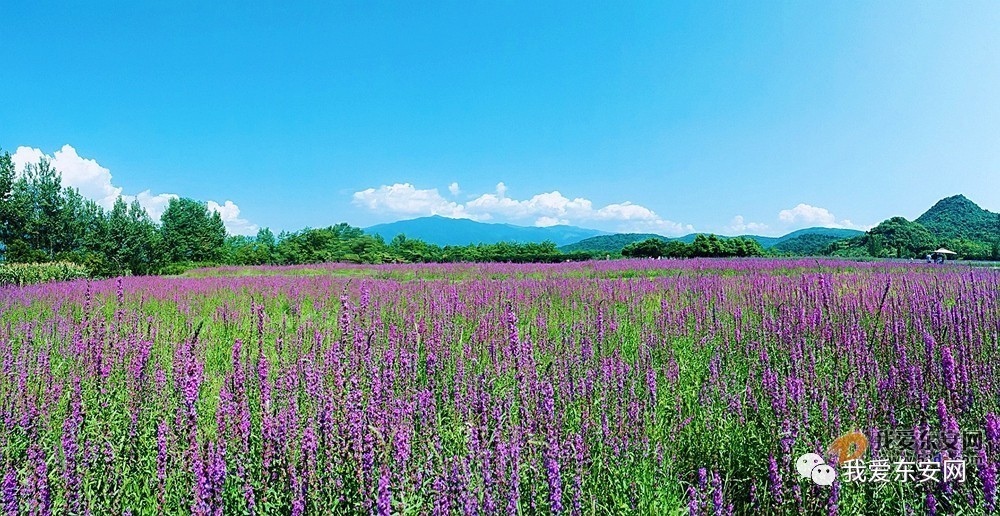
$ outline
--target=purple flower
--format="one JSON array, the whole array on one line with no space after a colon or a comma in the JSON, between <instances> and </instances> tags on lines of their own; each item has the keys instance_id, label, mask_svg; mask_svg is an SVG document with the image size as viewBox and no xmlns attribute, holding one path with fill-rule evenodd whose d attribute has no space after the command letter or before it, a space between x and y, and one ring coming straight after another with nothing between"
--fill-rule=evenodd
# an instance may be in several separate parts
<instances>
[{"instance_id":1,"label":"purple flower","mask_svg":"<svg viewBox=\"0 0 1000 516\"><path fill-rule=\"evenodd\" d=\"M713 471L712 474L712 489L713 509L716 514L722 514L724 511L723 489L720 476L717 472Z\"/></svg>"},{"instance_id":2,"label":"purple flower","mask_svg":"<svg viewBox=\"0 0 1000 516\"><path fill-rule=\"evenodd\" d=\"M558 462L551 456L545 459L545 465L547 476L549 491L549 498L551 511L557 514L563 512L562 495L562 484Z\"/></svg>"},{"instance_id":3,"label":"purple flower","mask_svg":"<svg viewBox=\"0 0 1000 516\"><path fill-rule=\"evenodd\" d=\"M222 490L226 475L226 468L224 458L224 449L213 442L209 442L206 453L197 453L194 468L194 498L191 512L198 515L219 516L223 514L223 505Z\"/></svg>"},{"instance_id":4,"label":"purple flower","mask_svg":"<svg viewBox=\"0 0 1000 516\"><path fill-rule=\"evenodd\" d=\"M45 453L37 442L30 445L27 452L28 462L32 469L28 486L28 498L29 512L40 514L48 514L51 509L50 490L48 480L48 468L45 459Z\"/></svg>"},{"instance_id":5,"label":"purple flower","mask_svg":"<svg viewBox=\"0 0 1000 516\"><path fill-rule=\"evenodd\" d=\"M841 484L839 481L834 481L831 487L827 505L827 512L829 516L837 516L839 509L839 496Z\"/></svg>"},{"instance_id":6,"label":"purple flower","mask_svg":"<svg viewBox=\"0 0 1000 516\"><path fill-rule=\"evenodd\" d=\"M696 516L700 514L700 497L698 493L692 485L688 487L687 495L689 500L688 504L689 514L692 516Z\"/></svg>"},{"instance_id":7,"label":"purple flower","mask_svg":"<svg viewBox=\"0 0 1000 516\"><path fill-rule=\"evenodd\" d=\"M985 436L987 441L991 444L996 445L1000 440L1000 417L993 413L987 413L986 415Z\"/></svg>"},{"instance_id":8,"label":"purple flower","mask_svg":"<svg viewBox=\"0 0 1000 516\"><path fill-rule=\"evenodd\" d=\"M979 450L979 462L981 465L978 471L980 479L983 485L984 498L989 512L993 512L996 508L997 478L997 467L996 463L988 462L985 451Z\"/></svg>"},{"instance_id":9,"label":"purple flower","mask_svg":"<svg viewBox=\"0 0 1000 516\"><path fill-rule=\"evenodd\" d=\"M81 513L81 480L78 470L79 448L77 439L83 419L81 385L79 377L74 377L69 414L63 422L62 446L64 459L63 476L66 487L66 496L67 512L74 514Z\"/></svg>"},{"instance_id":10,"label":"purple flower","mask_svg":"<svg viewBox=\"0 0 1000 516\"><path fill-rule=\"evenodd\" d=\"M8 466L3 481L2 486L0 486L0 506L6 515L11 516L18 514L18 480L16 470L12 467Z\"/></svg>"},{"instance_id":11,"label":"purple flower","mask_svg":"<svg viewBox=\"0 0 1000 516\"><path fill-rule=\"evenodd\" d=\"M777 462L773 454L769 456L768 467L768 472L769 476L771 493L778 505L782 505L782 493L783 491L781 475L778 468Z\"/></svg>"},{"instance_id":12,"label":"purple flower","mask_svg":"<svg viewBox=\"0 0 1000 516\"><path fill-rule=\"evenodd\" d=\"M943 382L946 388L950 392L954 392L956 387L955 366L955 362L950 347L943 347L942 352L941 367Z\"/></svg>"},{"instance_id":13,"label":"purple flower","mask_svg":"<svg viewBox=\"0 0 1000 516\"><path fill-rule=\"evenodd\" d=\"M388 467L382 465L378 488L378 494L377 509L379 516L390 516L391 511L390 473Z\"/></svg>"}]
</instances>

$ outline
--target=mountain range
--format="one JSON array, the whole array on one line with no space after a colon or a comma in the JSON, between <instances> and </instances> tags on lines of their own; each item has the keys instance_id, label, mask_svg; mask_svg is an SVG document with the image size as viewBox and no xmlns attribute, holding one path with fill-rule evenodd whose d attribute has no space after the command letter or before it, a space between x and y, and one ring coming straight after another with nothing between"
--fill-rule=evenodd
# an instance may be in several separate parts
<instances>
[{"instance_id":1,"label":"mountain range","mask_svg":"<svg viewBox=\"0 0 1000 516\"><path fill-rule=\"evenodd\" d=\"M652 238L668 241L674 240L690 244L699 233L694 233L674 238L669 238L654 234L636 233L619 233L621 234L604 235L588 238L572 244L559 247L563 252L584 251L593 251L613 253L620 252L626 245ZM771 237L755 235L740 235L740 237L755 240L766 249L774 247L779 248L787 242L799 242L806 239L814 240L818 237L828 245L832 241L858 236L863 233L857 230L836 228L813 227L794 231L778 237ZM719 237L723 238L737 238L735 237Z\"/></svg>"},{"instance_id":2,"label":"mountain range","mask_svg":"<svg viewBox=\"0 0 1000 516\"><path fill-rule=\"evenodd\" d=\"M533 227L494 223L486 223L465 219L449 218L435 215L371 226L365 229L366 233L379 235L387 242L400 234L442 246L449 245L488 244L500 242L536 243L547 241L555 243L563 252L588 251L617 253L628 244L652 238L681 241L690 244L698 234L694 233L676 238L671 238L649 233L613 233L565 225L557 225L545 227ZM821 237L826 242L861 235L860 231L845 229L815 227L798 230L779 237L770 237L754 235L742 235L757 241L766 249L804 237Z\"/></svg>"},{"instance_id":3,"label":"mountain range","mask_svg":"<svg viewBox=\"0 0 1000 516\"><path fill-rule=\"evenodd\" d=\"M534 227L479 222L467 219L453 219L437 215L371 226L365 229L366 233L379 235L388 242L400 234L442 246L505 242L532 243L552 241L564 252L579 251L616 254L629 244L652 238L691 243L699 233L694 233L674 238L648 233L614 233L565 225ZM940 200L910 224L925 229L936 244L957 247L968 256L984 255L989 247L1000 241L1000 215L984 209L963 195L955 195ZM758 242L764 248L787 254L806 255L829 254L837 244L846 254L866 254L868 233L852 229L813 227L798 230L776 237L753 235L740 235Z\"/></svg>"},{"instance_id":4,"label":"mountain range","mask_svg":"<svg viewBox=\"0 0 1000 516\"><path fill-rule=\"evenodd\" d=\"M409 238L416 238L438 246L475 244L479 243L490 244L500 242L535 243L550 241L559 246L570 244L585 239L601 235L607 235L608 232L565 225L557 225L545 227L531 227L497 223L486 223L465 219L449 218L436 215L376 225L364 229L366 233L380 235L387 243L397 235L402 234Z\"/></svg>"}]
</instances>

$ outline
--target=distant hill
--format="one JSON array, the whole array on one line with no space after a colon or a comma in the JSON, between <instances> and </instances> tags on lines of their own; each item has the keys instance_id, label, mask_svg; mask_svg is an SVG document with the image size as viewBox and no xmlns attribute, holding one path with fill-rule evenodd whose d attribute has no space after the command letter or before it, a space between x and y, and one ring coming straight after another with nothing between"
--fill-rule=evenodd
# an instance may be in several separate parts
<instances>
[{"instance_id":1,"label":"distant hill","mask_svg":"<svg viewBox=\"0 0 1000 516\"><path fill-rule=\"evenodd\" d=\"M922 257L939 246L957 252L958 257L969 259L1000 259L1000 215L985 210L963 195L955 195L941 200L912 222L902 217L891 217L861 236L833 243L825 252L837 256L875 256Z\"/></svg>"},{"instance_id":2,"label":"distant hill","mask_svg":"<svg viewBox=\"0 0 1000 516\"><path fill-rule=\"evenodd\" d=\"M786 239L772 246L771 249L779 252L792 254L799 256L815 256L824 254L829 247L834 243L846 239L844 237L826 234L815 233L800 235Z\"/></svg>"},{"instance_id":3,"label":"distant hill","mask_svg":"<svg viewBox=\"0 0 1000 516\"><path fill-rule=\"evenodd\" d=\"M591 237L572 244L559 247L563 252L582 251L588 251L612 253L618 253L628 244L645 240L651 238L657 238L665 241L676 240L689 244L693 242L698 233L690 234L675 238L670 238L653 234L631 233L621 233ZM813 227L795 231L779 237L770 237L754 235L741 235L742 237L752 239L761 244L765 249L773 247L786 241L806 236L813 236L820 237L826 241L826 245L813 252L817 253L834 241L858 236L864 233L860 231L849 229ZM811 242L815 245L816 239L812 239Z\"/></svg>"},{"instance_id":4,"label":"distant hill","mask_svg":"<svg viewBox=\"0 0 1000 516\"><path fill-rule=\"evenodd\" d=\"M936 237L943 240L958 238L975 241L988 242L995 241L1000 235L1000 215L991 212L982 208L963 195L955 195L941 200L914 221L925 227Z\"/></svg>"},{"instance_id":5,"label":"distant hill","mask_svg":"<svg viewBox=\"0 0 1000 516\"><path fill-rule=\"evenodd\" d=\"M660 235L643 233L619 233L592 237L567 245L561 246L560 250L564 252L571 252L584 251L597 252L618 253L626 246L635 242L640 242L652 238L660 239L666 241L672 240L671 239Z\"/></svg>"},{"instance_id":6,"label":"distant hill","mask_svg":"<svg viewBox=\"0 0 1000 516\"><path fill-rule=\"evenodd\" d=\"M833 240L854 237L864 234L858 230L838 228L814 227L797 230L778 237L771 237L755 235L738 235L738 237L747 238L757 241L763 247L767 249L785 241L807 235L819 235L831 237L837 237ZM687 243L693 242L698 233L681 236L677 240ZM732 237L720 237L723 238L734 238Z\"/></svg>"},{"instance_id":7,"label":"distant hill","mask_svg":"<svg viewBox=\"0 0 1000 516\"><path fill-rule=\"evenodd\" d=\"M862 231L853 229L837 228L814 227L797 230L777 238L774 245L796 238L807 235L819 235L833 237L840 239L855 237L865 233Z\"/></svg>"},{"instance_id":8,"label":"distant hill","mask_svg":"<svg viewBox=\"0 0 1000 516\"><path fill-rule=\"evenodd\" d=\"M533 227L504 224L478 222L467 219L457 219L438 216L425 217L371 226L365 229L366 233L381 236L387 242L391 241L396 235L403 234L407 237L419 239L429 243L440 245L463 245L483 243L487 244L501 242L536 243L550 241L559 246L573 243L591 237L608 234L606 232L564 225L559 225L544 227Z\"/></svg>"}]
</instances>

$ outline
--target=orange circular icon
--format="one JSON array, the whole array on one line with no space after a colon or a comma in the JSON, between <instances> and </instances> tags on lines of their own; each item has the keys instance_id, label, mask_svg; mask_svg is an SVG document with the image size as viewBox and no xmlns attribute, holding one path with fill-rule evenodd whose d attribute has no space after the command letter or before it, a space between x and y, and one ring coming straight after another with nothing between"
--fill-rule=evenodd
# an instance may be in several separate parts
<instances>
[{"instance_id":1,"label":"orange circular icon","mask_svg":"<svg viewBox=\"0 0 1000 516\"><path fill-rule=\"evenodd\" d=\"M833 442L827 450L826 455L837 455L837 463L840 464L861 458L867 449L868 445L868 440L861 432L852 432L839 437Z\"/></svg>"}]
</instances>

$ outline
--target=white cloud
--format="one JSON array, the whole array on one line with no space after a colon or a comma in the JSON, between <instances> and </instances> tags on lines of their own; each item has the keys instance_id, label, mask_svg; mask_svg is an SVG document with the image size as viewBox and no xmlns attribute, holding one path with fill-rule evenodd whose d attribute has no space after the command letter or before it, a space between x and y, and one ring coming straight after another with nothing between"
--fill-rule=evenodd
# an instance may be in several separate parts
<instances>
[{"instance_id":1,"label":"white cloud","mask_svg":"<svg viewBox=\"0 0 1000 516\"><path fill-rule=\"evenodd\" d=\"M749 232L762 233L768 232L770 228L767 224L755 222L747 222L742 215L736 215L725 229L727 233L736 234Z\"/></svg>"},{"instance_id":2,"label":"white cloud","mask_svg":"<svg viewBox=\"0 0 1000 516\"><path fill-rule=\"evenodd\" d=\"M498 220L546 226L565 224L588 226L617 231L654 232L669 235L679 235L695 231L692 226L663 219L652 210L643 206L629 202L610 204L596 209L589 199L579 197L571 199L556 191L537 194L529 198L520 200L507 196L508 187L501 181L496 186L494 192L483 194L463 204L446 200L434 189L421 190L408 183L386 185L357 192L353 195L353 204L381 213L421 216L434 214L482 221Z\"/></svg>"},{"instance_id":3,"label":"white cloud","mask_svg":"<svg viewBox=\"0 0 1000 516\"><path fill-rule=\"evenodd\" d=\"M457 182L453 182L448 187L449 191L453 196L457 196L461 191L459 184Z\"/></svg>"},{"instance_id":4,"label":"white cloud","mask_svg":"<svg viewBox=\"0 0 1000 516\"><path fill-rule=\"evenodd\" d=\"M134 196L124 194L123 199L130 204L134 200L138 200L140 204L154 221L158 221L169 204L170 199L180 198L175 194L164 193L158 194L152 194L148 189Z\"/></svg>"},{"instance_id":5,"label":"white cloud","mask_svg":"<svg viewBox=\"0 0 1000 516\"><path fill-rule=\"evenodd\" d=\"M62 185L78 189L81 195L94 201L106 209L111 209L120 195L127 203L137 199L153 220L158 221L172 198L178 198L178 194L168 193L153 193L148 189L135 195L124 195L122 188L114 185L110 170L98 164L95 160L81 157L73 147L67 144L51 155L44 154L40 149L22 146L11 156L17 171L22 174L26 165L38 163L42 158L47 159L53 167L61 173ZM228 200L221 205L213 201L207 201L209 209L219 211L228 232L235 234L250 234L257 231L257 226L244 219L239 218L240 210L236 204Z\"/></svg>"},{"instance_id":6,"label":"white cloud","mask_svg":"<svg viewBox=\"0 0 1000 516\"><path fill-rule=\"evenodd\" d=\"M830 211L824 208L812 206L807 204L800 204L793 208L780 211L778 216L780 221L790 224L818 224L823 225L836 224L836 218Z\"/></svg>"},{"instance_id":7,"label":"white cloud","mask_svg":"<svg viewBox=\"0 0 1000 516\"><path fill-rule=\"evenodd\" d=\"M462 205L444 199L437 189L417 189L409 183L398 183L390 186L382 185L378 189L370 188L354 193L352 202L357 205L373 211L411 215L440 215L457 218L471 218L465 213Z\"/></svg>"},{"instance_id":8,"label":"white cloud","mask_svg":"<svg viewBox=\"0 0 1000 516\"><path fill-rule=\"evenodd\" d=\"M856 225L848 219L838 220L835 215L825 208L808 205L808 204L801 203L791 209L781 210L778 215L778 219L787 226L799 228L817 226L824 227L858 229L868 229L868 227Z\"/></svg>"},{"instance_id":9,"label":"white cloud","mask_svg":"<svg viewBox=\"0 0 1000 516\"><path fill-rule=\"evenodd\" d=\"M93 200L106 209L113 207L115 201L122 191L121 187L115 187L112 183L112 176L109 170L101 166L94 160L80 157L72 146L65 145L48 157L39 149L22 146L11 156L17 170L22 171L27 164L37 164L43 157L47 159L53 167L61 173L63 185L78 189L83 196Z\"/></svg>"},{"instance_id":10,"label":"white cloud","mask_svg":"<svg viewBox=\"0 0 1000 516\"><path fill-rule=\"evenodd\" d=\"M226 200L224 204L220 205L213 201L208 201L207 206L209 210L218 212L229 233L241 235L255 235L259 228L245 219L239 217L240 213L239 207L230 200Z\"/></svg>"}]
</instances>

